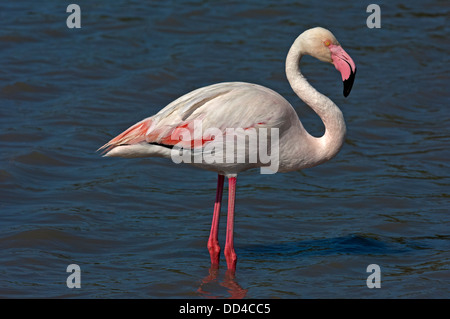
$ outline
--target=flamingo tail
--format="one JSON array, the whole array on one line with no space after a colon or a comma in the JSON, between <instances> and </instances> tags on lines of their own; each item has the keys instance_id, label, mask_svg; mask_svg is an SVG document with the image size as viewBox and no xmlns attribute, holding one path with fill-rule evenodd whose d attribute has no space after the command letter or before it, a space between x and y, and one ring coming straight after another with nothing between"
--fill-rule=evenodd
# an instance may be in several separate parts
<instances>
[{"instance_id":1,"label":"flamingo tail","mask_svg":"<svg viewBox=\"0 0 450 319\"><path fill-rule=\"evenodd\" d=\"M146 135L152 123L152 118L147 118L135 124L120 134L98 149L97 151L102 151L102 155L108 152L114 148L118 146L127 145L131 145L139 143L146 140Z\"/></svg>"}]
</instances>

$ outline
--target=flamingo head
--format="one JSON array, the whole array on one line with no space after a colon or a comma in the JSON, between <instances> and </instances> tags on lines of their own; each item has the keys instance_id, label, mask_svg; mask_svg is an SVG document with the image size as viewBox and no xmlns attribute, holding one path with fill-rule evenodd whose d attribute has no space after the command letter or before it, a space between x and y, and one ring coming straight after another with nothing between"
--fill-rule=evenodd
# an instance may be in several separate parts
<instances>
[{"instance_id":1,"label":"flamingo head","mask_svg":"<svg viewBox=\"0 0 450 319\"><path fill-rule=\"evenodd\" d=\"M302 35L304 53L312 56L324 62L332 63L341 74L344 86L343 94L346 98L351 91L355 77L356 71L356 66L353 60L345 51L334 36L329 30L319 27L306 30Z\"/></svg>"}]
</instances>

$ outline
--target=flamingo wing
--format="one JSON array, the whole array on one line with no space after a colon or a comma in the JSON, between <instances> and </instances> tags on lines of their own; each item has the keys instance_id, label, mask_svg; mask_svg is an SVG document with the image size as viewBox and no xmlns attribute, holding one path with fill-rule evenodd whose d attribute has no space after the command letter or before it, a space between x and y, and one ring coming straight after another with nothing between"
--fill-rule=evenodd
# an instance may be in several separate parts
<instances>
[{"instance_id":1,"label":"flamingo wing","mask_svg":"<svg viewBox=\"0 0 450 319\"><path fill-rule=\"evenodd\" d=\"M104 145L98 150L104 150L107 156L139 157L144 156L159 156L168 157L171 148L179 143L186 148L198 146L202 147L212 140L206 136L195 137L194 130L196 120L201 122L203 132L210 128L219 129L224 135L226 128L247 128L262 126L275 126L281 122L279 108L273 106L279 104L290 105L287 101L277 93L267 88L254 84L238 82L229 82L212 85L195 90L180 97L162 109L158 113L135 124ZM184 131L189 132L190 139L183 139L181 143L179 137Z\"/></svg>"}]
</instances>

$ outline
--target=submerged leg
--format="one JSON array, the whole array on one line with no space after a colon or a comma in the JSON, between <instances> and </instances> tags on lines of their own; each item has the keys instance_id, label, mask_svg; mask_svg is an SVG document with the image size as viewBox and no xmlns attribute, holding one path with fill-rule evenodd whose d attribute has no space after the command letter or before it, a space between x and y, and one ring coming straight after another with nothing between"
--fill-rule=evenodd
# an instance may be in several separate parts
<instances>
[{"instance_id":1,"label":"submerged leg","mask_svg":"<svg viewBox=\"0 0 450 319\"><path fill-rule=\"evenodd\" d=\"M234 248L233 238L234 228L234 214L235 204L236 182L236 177L229 177L229 185L228 208L227 224L226 237L226 241L225 248L224 252L227 263L228 269L234 272L236 268L237 257Z\"/></svg>"},{"instance_id":2,"label":"submerged leg","mask_svg":"<svg viewBox=\"0 0 450 319\"><path fill-rule=\"evenodd\" d=\"M214 208L213 218L211 228L210 235L207 246L210 254L211 260L211 265L218 265L219 261L220 247L218 241L218 232L220 212L223 191L224 179L224 175L219 174L218 177L216 196Z\"/></svg>"}]
</instances>

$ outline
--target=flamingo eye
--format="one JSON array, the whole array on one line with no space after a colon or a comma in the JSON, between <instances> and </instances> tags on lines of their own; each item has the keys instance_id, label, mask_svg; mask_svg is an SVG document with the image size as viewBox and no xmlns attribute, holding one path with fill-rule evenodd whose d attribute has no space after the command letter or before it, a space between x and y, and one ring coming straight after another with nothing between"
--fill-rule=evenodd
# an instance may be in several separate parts
<instances>
[{"instance_id":1,"label":"flamingo eye","mask_svg":"<svg viewBox=\"0 0 450 319\"><path fill-rule=\"evenodd\" d=\"M331 44L331 41L329 40L325 40L324 43L327 47Z\"/></svg>"}]
</instances>

